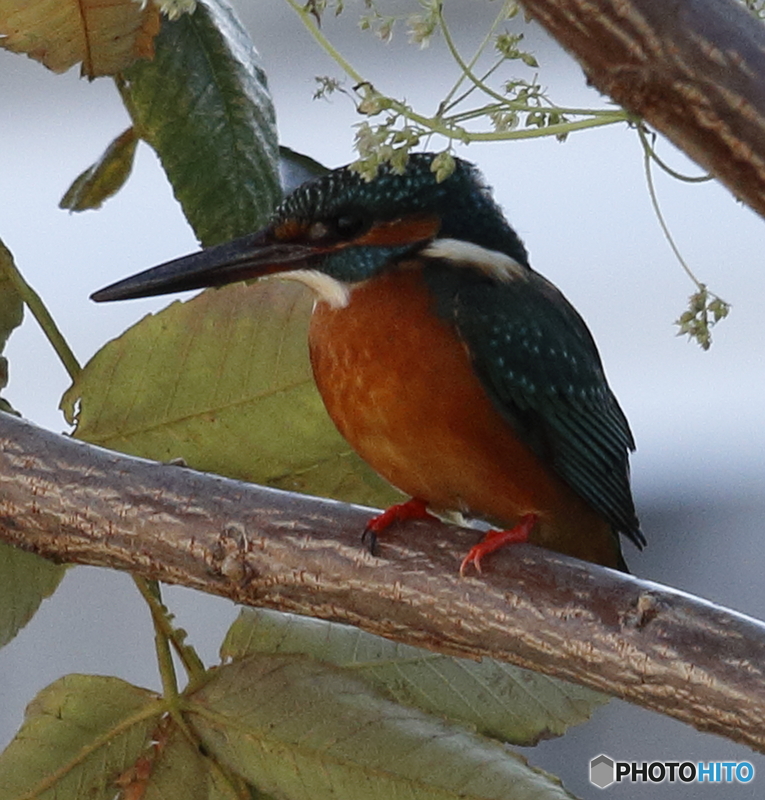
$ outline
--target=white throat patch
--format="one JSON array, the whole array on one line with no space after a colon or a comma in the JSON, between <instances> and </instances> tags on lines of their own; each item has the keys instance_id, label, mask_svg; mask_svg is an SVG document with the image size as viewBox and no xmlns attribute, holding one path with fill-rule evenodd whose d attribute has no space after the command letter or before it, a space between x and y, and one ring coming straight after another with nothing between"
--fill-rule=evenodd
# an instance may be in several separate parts
<instances>
[{"instance_id":1,"label":"white throat patch","mask_svg":"<svg viewBox=\"0 0 765 800\"><path fill-rule=\"evenodd\" d=\"M280 279L293 280L304 284L314 293L316 300L325 302L333 309L345 308L348 304L350 299L350 287L343 283L317 270L296 270L277 274L273 276Z\"/></svg>"},{"instance_id":2,"label":"white throat patch","mask_svg":"<svg viewBox=\"0 0 765 800\"><path fill-rule=\"evenodd\" d=\"M509 256L499 251L488 249L476 244L454 239L443 238L435 240L420 252L425 257L447 260L456 266L461 266L479 270L501 282L508 282L520 279L526 280L528 276L528 269Z\"/></svg>"}]
</instances>

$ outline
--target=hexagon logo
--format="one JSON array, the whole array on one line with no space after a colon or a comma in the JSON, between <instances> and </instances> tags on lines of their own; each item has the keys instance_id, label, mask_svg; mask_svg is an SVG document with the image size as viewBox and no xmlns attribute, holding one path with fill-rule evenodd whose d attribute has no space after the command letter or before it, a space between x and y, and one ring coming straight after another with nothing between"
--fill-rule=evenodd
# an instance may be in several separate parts
<instances>
[{"instance_id":1,"label":"hexagon logo","mask_svg":"<svg viewBox=\"0 0 765 800\"><path fill-rule=\"evenodd\" d=\"M606 788L615 781L615 761L603 753L590 761L590 782L594 785L602 789Z\"/></svg>"}]
</instances>

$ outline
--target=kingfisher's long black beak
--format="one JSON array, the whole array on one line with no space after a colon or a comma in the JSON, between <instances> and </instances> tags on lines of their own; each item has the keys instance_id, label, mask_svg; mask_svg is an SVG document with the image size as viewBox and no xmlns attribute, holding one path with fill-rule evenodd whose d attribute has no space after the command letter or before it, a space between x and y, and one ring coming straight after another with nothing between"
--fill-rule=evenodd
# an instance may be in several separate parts
<instances>
[{"instance_id":1,"label":"kingfisher's long black beak","mask_svg":"<svg viewBox=\"0 0 765 800\"><path fill-rule=\"evenodd\" d=\"M115 283L93 293L90 299L100 302L146 297L221 285L291 270L307 265L316 253L316 249L302 244L274 242L268 229L258 233L245 236L157 266Z\"/></svg>"}]
</instances>

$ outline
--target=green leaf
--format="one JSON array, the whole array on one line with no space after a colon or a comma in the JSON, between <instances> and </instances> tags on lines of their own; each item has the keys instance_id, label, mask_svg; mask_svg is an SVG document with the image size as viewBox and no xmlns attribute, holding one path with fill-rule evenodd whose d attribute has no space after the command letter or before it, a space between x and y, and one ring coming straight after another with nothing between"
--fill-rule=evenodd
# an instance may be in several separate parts
<instances>
[{"instance_id":1,"label":"green leaf","mask_svg":"<svg viewBox=\"0 0 765 800\"><path fill-rule=\"evenodd\" d=\"M24 306L23 301L12 278L15 268L12 255L0 239L0 352L2 351L12 331L22 323Z\"/></svg>"},{"instance_id":2,"label":"green leaf","mask_svg":"<svg viewBox=\"0 0 765 800\"><path fill-rule=\"evenodd\" d=\"M39 693L27 708L22 728L0 757L0 800L16 800L23 797L39 800L113 800L116 791L115 780L133 764L146 745L164 709L155 694L115 678L74 674L60 679Z\"/></svg>"},{"instance_id":3,"label":"green leaf","mask_svg":"<svg viewBox=\"0 0 765 800\"><path fill-rule=\"evenodd\" d=\"M329 169L309 156L297 152L285 146L279 146L281 183L285 194L289 193L306 181L327 173Z\"/></svg>"},{"instance_id":4,"label":"green leaf","mask_svg":"<svg viewBox=\"0 0 765 800\"><path fill-rule=\"evenodd\" d=\"M148 772L145 788L137 785L135 795L142 800L167 800L174 798L185 800L213 800L213 796L221 800L232 797L232 793L223 791L211 793L210 788L215 786L215 775L210 769L211 763L174 723L168 720L152 737L158 744L144 756L144 769L135 769L138 784L142 776L140 772ZM132 793L125 792L122 800L128 800Z\"/></svg>"},{"instance_id":5,"label":"green leaf","mask_svg":"<svg viewBox=\"0 0 765 800\"><path fill-rule=\"evenodd\" d=\"M479 732L518 745L533 745L542 739L562 735L569 727L586 721L594 710L611 699L601 693L521 668L488 659L479 662L436 654L426 650L395 643L351 626L263 609L244 609L231 627L221 648L221 658L239 659L258 653L301 654L342 667L351 667L354 674L393 700L451 720L471 725Z\"/></svg>"},{"instance_id":6,"label":"green leaf","mask_svg":"<svg viewBox=\"0 0 765 800\"><path fill-rule=\"evenodd\" d=\"M138 139L132 126L126 130L113 141L97 161L77 177L67 191L59 204L60 208L75 211L80 211L99 208L105 200L116 194L126 181L132 170Z\"/></svg>"},{"instance_id":7,"label":"green leaf","mask_svg":"<svg viewBox=\"0 0 765 800\"><path fill-rule=\"evenodd\" d=\"M48 597L55 591L66 570L65 566L54 564L34 554L26 552L6 544L0 544L0 648L8 643L30 620L44 599Z\"/></svg>"},{"instance_id":8,"label":"green leaf","mask_svg":"<svg viewBox=\"0 0 765 800\"><path fill-rule=\"evenodd\" d=\"M0 239L0 353L3 349L12 331L23 322L24 302L18 288L17 281L19 277L12 255ZM8 385L9 369L8 360L0 355L0 391ZM0 412L18 414L6 399L0 397ZM0 646L2 646L2 632L0 632Z\"/></svg>"},{"instance_id":9,"label":"green leaf","mask_svg":"<svg viewBox=\"0 0 765 800\"><path fill-rule=\"evenodd\" d=\"M151 314L97 353L62 399L62 407L71 423L77 401L81 402L75 435L86 441L126 453L164 461L181 457L193 468L281 488L378 506L393 503L401 496L356 456L331 423L313 381L307 348L307 327L313 297L300 283L269 280L248 286L240 284L206 292L185 303L176 302L155 316Z\"/></svg>"},{"instance_id":10,"label":"green leaf","mask_svg":"<svg viewBox=\"0 0 765 800\"><path fill-rule=\"evenodd\" d=\"M211 0L205 4L199 3L195 12L172 21L165 19L155 42L156 56L151 62L138 62L126 71L120 87L138 134L156 150L186 217L204 246L241 236L263 225L281 194L278 173L278 153L274 111L259 56L234 12L224 3Z\"/></svg>"},{"instance_id":11,"label":"green leaf","mask_svg":"<svg viewBox=\"0 0 765 800\"><path fill-rule=\"evenodd\" d=\"M218 668L206 685L188 698L187 716L209 752L261 790L292 800L351 800L371 796L389 799L434 800L491 798L495 800L545 800L572 798L555 779L529 766L525 760L498 743L383 698L362 681L337 668L300 657L280 656L256 656Z\"/></svg>"}]
</instances>

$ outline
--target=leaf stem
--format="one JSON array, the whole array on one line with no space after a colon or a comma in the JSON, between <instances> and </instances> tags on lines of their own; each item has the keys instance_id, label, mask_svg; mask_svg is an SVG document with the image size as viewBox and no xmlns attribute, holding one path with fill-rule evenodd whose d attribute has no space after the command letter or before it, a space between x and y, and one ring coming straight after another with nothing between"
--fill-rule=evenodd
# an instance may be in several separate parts
<instances>
[{"instance_id":1,"label":"leaf stem","mask_svg":"<svg viewBox=\"0 0 765 800\"><path fill-rule=\"evenodd\" d=\"M141 595L149 607L155 630L155 643L160 673L165 696L169 698L178 698L177 677L170 650L171 645L181 661L191 684L201 683L205 679L206 672L203 664L193 647L184 642L185 632L172 625L172 618L163 603L158 582L133 575L133 579Z\"/></svg>"},{"instance_id":2,"label":"leaf stem","mask_svg":"<svg viewBox=\"0 0 765 800\"><path fill-rule=\"evenodd\" d=\"M654 147L647 139L646 133L642 126L638 126L638 131L645 153L663 170L668 174L678 180L687 183L703 183L712 180L714 176L710 174L706 174L698 176L685 175L672 168L659 156Z\"/></svg>"},{"instance_id":3,"label":"leaf stem","mask_svg":"<svg viewBox=\"0 0 765 800\"><path fill-rule=\"evenodd\" d=\"M71 379L75 381L81 370L80 365L60 330L53 319L39 295L32 289L18 269L10 252L0 240L0 260L9 279L34 317L59 358Z\"/></svg>"},{"instance_id":4,"label":"leaf stem","mask_svg":"<svg viewBox=\"0 0 765 800\"><path fill-rule=\"evenodd\" d=\"M298 15L305 26L317 42L338 65L345 71L348 76L358 84L363 84L367 82L360 73L351 66L351 65L323 34L310 15L310 11L307 10L307 6L302 6L295 0L285 0Z\"/></svg>"},{"instance_id":5,"label":"leaf stem","mask_svg":"<svg viewBox=\"0 0 765 800\"><path fill-rule=\"evenodd\" d=\"M488 44L495 31L501 22L506 16L511 0L506 0L483 40L478 47L468 65L464 63L456 47L443 15L443 5L439 4L439 19L446 44L452 56L461 68L462 73L442 102L441 108L446 109L458 89L468 76L476 86L482 86L481 82L477 81L472 72L473 68ZM500 60L490 72L499 65ZM501 100L506 99L499 96Z\"/></svg>"},{"instance_id":6,"label":"leaf stem","mask_svg":"<svg viewBox=\"0 0 765 800\"><path fill-rule=\"evenodd\" d=\"M562 136L574 131L614 124L629 121L630 117L625 111L619 110L598 117L555 124L539 128L525 128L521 130L472 132L447 120L436 117L427 117L417 113L403 103L389 98L383 105L403 117L447 138L460 140L464 143L482 141L500 141L537 138L549 136Z\"/></svg>"},{"instance_id":7,"label":"leaf stem","mask_svg":"<svg viewBox=\"0 0 765 800\"><path fill-rule=\"evenodd\" d=\"M186 738L197 750L201 745L199 737L185 716L184 711L196 707L189 701L188 694L204 681L207 673L201 660L193 649L183 641L184 633L173 626L171 617L162 601L159 582L132 575L133 579L140 593L149 606L155 630L155 644L164 697L168 705L168 711ZM233 770L218 761L214 756L210 756L207 763L210 770L216 774L218 792L224 797L230 797L234 800L249 800L251 794L245 781ZM171 653L171 644L183 664L189 678L189 685L182 695L178 690L177 677Z\"/></svg>"},{"instance_id":8,"label":"leaf stem","mask_svg":"<svg viewBox=\"0 0 765 800\"><path fill-rule=\"evenodd\" d=\"M676 258L685 272L698 289L702 290L704 286L689 267L676 244L663 215L658 200L651 168L652 153L653 149L649 142L643 125L638 125L637 130L644 153L644 168L646 181L652 206L665 238Z\"/></svg>"},{"instance_id":9,"label":"leaf stem","mask_svg":"<svg viewBox=\"0 0 765 800\"><path fill-rule=\"evenodd\" d=\"M500 141L537 138L549 136L563 136L574 131L629 121L633 118L624 110L602 111L592 114L591 118L541 127L527 128L521 130L472 132L454 124L453 120L436 115L429 117L416 113L404 103L378 93L380 111L388 110L435 133L464 142L485 141ZM307 9L294 0L285 0L298 16L316 41L325 51L357 85L366 85L376 92L370 83L349 63L320 30ZM475 76L454 49L454 53L459 65L476 85L504 104L508 103L508 99L488 88ZM581 113L567 108L568 113Z\"/></svg>"}]
</instances>

